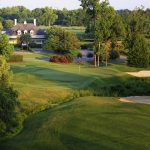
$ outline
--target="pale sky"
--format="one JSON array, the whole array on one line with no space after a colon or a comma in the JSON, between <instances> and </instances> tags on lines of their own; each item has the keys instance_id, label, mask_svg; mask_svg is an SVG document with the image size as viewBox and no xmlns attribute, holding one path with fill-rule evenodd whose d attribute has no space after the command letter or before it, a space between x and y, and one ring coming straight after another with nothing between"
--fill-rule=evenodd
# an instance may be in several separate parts
<instances>
[{"instance_id":1,"label":"pale sky","mask_svg":"<svg viewBox=\"0 0 150 150\"><path fill-rule=\"evenodd\" d=\"M47 6L52 7L58 9L66 8L69 9L75 9L80 7L80 1L78 0L0 0L0 9L1 7L14 6L24 6L30 9L39 8ZM142 5L146 8L150 8L150 0L109 0L110 4L116 9L134 9L136 6L139 7Z\"/></svg>"}]
</instances>

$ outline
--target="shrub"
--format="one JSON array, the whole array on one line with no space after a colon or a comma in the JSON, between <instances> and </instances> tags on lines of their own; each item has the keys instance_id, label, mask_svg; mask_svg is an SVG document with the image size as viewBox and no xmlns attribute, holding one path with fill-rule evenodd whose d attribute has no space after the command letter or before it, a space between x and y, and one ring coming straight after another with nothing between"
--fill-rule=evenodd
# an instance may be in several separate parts
<instances>
[{"instance_id":1,"label":"shrub","mask_svg":"<svg viewBox=\"0 0 150 150\"><path fill-rule=\"evenodd\" d=\"M4 57L8 60L10 56L13 52L14 50L14 46L10 44L9 43L9 39L7 35L5 34L0 34L0 55L4 56Z\"/></svg>"},{"instance_id":2,"label":"shrub","mask_svg":"<svg viewBox=\"0 0 150 150\"><path fill-rule=\"evenodd\" d=\"M23 62L23 55L15 54L13 55L11 55L8 61L9 62Z\"/></svg>"},{"instance_id":3,"label":"shrub","mask_svg":"<svg viewBox=\"0 0 150 150\"><path fill-rule=\"evenodd\" d=\"M0 135L3 135L6 131L6 126L4 122L0 119Z\"/></svg>"},{"instance_id":4,"label":"shrub","mask_svg":"<svg viewBox=\"0 0 150 150\"><path fill-rule=\"evenodd\" d=\"M66 63L64 64L68 63L68 61L66 57L65 56L61 56L59 59L60 64L61 63Z\"/></svg>"},{"instance_id":5,"label":"shrub","mask_svg":"<svg viewBox=\"0 0 150 150\"><path fill-rule=\"evenodd\" d=\"M10 87L0 87L0 134L4 134L7 131L12 131L10 130L18 125L16 121L15 121L17 117L16 108L18 104L17 97L18 99L18 95L16 91L15 91Z\"/></svg>"},{"instance_id":6,"label":"shrub","mask_svg":"<svg viewBox=\"0 0 150 150\"><path fill-rule=\"evenodd\" d=\"M128 54L128 50L121 50L118 52L122 55L127 56Z\"/></svg>"},{"instance_id":7,"label":"shrub","mask_svg":"<svg viewBox=\"0 0 150 150\"><path fill-rule=\"evenodd\" d=\"M69 63L72 63L74 60L74 56L70 53L66 54L65 55L65 56Z\"/></svg>"},{"instance_id":8,"label":"shrub","mask_svg":"<svg viewBox=\"0 0 150 150\"><path fill-rule=\"evenodd\" d=\"M5 86L3 85L8 86L9 85L12 77L12 73L10 69L10 67L6 61L6 59L4 57L0 56L0 86Z\"/></svg>"},{"instance_id":9,"label":"shrub","mask_svg":"<svg viewBox=\"0 0 150 150\"><path fill-rule=\"evenodd\" d=\"M93 48L93 43L85 43L87 44L82 44L81 47L81 49L87 49L92 50Z\"/></svg>"},{"instance_id":10,"label":"shrub","mask_svg":"<svg viewBox=\"0 0 150 150\"><path fill-rule=\"evenodd\" d=\"M50 62L59 63L72 63L74 59L73 55L69 53L61 56L58 55L54 56L53 55L50 59Z\"/></svg>"},{"instance_id":11,"label":"shrub","mask_svg":"<svg viewBox=\"0 0 150 150\"><path fill-rule=\"evenodd\" d=\"M120 55L119 51L115 50L111 50L109 54L109 58L113 60L117 59L121 56Z\"/></svg>"},{"instance_id":12,"label":"shrub","mask_svg":"<svg viewBox=\"0 0 150 150\"><path fill-rule=\"evenodd\" d=\"M30 46L32 48L42 48L42 45L41 44L31 43Z\"/></svg>"},{"instance_id":13,"label":"shrub","mask_svg":"<svg viewBox=\"0 0 150 150\"><path fill-rule=\"evenodd\" d=\"M89 52L87 55L88 58L92 58L94 55L94 54Z\"/></svg>"},{"instance_id":14,"label":"shrub","mask_svg":"<svg viewBox=\"0 0 150 150\"><path fill-rule=\"evenodd\" d=\"M50 58L50 62L58 63L59 61L59 56L53 56Z\"/></svg>"},{"instance_id":15,"label":"shrub","mask_svg":"<svg viewBox=\"0 0 150 150\"><path fill-rule=\"evenodd\" d=\"M75 58L78 54L78 51L76 50L70 50L69 53L73 55Z\"/></svg>"},{"instance_id":16,"label":"shrub","mask_svg":"<svg viewBox=\"0 0 150 150\"><path fill-rule=\"evenodd\" d=\"M109 80L114 80L116 81L115 84L109 84L102 86L103 85L99 84L99 80L94 81L90 86L85 88L84 90L90 90L93 95L98 96L134 96L138 95L145 96L145 95L150 96L150 89L149 87L150 83L150 79L148 78L134 78L136 77L128 78L124 77L122 80L122 78L118 79L118 77L116 77Z\"/></svg>"},{"instance_id":17,"label":"shrub","mask_svg":"<svg viewBox=\"0 0 150 150\"><path fill-rule=\"evenodd\" d=\"M81 52L79 52L77 56L78 58L82 58L82 56L83 56Z\"/></svg>"}]
</instances>

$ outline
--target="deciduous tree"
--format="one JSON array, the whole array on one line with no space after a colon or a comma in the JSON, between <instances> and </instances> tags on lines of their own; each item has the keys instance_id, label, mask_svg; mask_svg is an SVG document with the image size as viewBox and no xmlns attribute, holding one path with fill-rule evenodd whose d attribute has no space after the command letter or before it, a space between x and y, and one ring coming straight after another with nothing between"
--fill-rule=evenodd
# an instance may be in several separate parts
<instances>
[{"instance_id":1,"label":"deciduous tree","mask_svg":"<svg viewBox=\"0 0 150 150\"><path fill-rule=\"evenodd\" d=\"M9 40L7 35L5 34L0 34L0 55L4 56L6 59L9 59L10 55L12 54L14 50L14 46L10 44L9 45Z\"/></svg>"},{"instance_id":2,"label":"deciduous tree","mask_svg":"<svg viewBox=\"0 0 150 150\"><path fill-rule=\"evenodd\" d=\"M29 50L29 44L31 43L32 39L30 34L28 33L26 34L22 34L20 38L20 40L21 44L25 44L27 46L27 50Z\"/></svg>"},{"instance_id":3,"label":"deciduous tree","mask_svg":"<svg viewBox=\"0 0 150 150\"><path fill-rule=\"evenodd\" d=\"M44 46L44 49L48 49L57 50L63 51L76 50L80 48L79 41L76 36L76 35L70 32L66 31L63 29L62 28L53 26L54 27L50 27L47 31L46 34L46 38L47 38L46 42Z\"/></svg>"}]
</instances>

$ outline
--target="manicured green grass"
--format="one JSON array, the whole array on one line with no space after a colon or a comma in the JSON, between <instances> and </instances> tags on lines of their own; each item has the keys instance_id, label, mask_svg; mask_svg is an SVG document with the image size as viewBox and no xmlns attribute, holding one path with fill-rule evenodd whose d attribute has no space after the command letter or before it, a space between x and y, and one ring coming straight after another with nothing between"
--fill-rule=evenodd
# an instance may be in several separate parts
<instances>
[{"instance_id":1,"label":"manicured green grass","mask_svg":"<svg viewBox=\"0 0 150 150\"><path fill-rule=\"evenodd\" d=\"M65 26L59 26L66 30L72 32L76 34L80 34L81 35L85 33L85 27L83 26L67 26L69 27ZM40 26L40 28L44 29L48 29L50 27L46 26L48 27L44 26Z\"/></svg>"},{"instance_id":2,"label":"manicured green grass","mask_svg":"<svg viewBox=\"0 0 150 150\"><path fill-rule=\"evenodd\" d=\"M85 27L79 26L72 26L68 27L61 27L66 30L74 33L78 35L81 35L85 33Z\"/></svg>"},{"instance_id":3,"label":"manicured green grass","mask_svg":"<svg viewBox=\"0 0 150 150\"><path fill-rule=\"evenodd\" d=\"M149 150L150 148L150 143L149 145L150 137L150 125L150 105L123 103L118 100L119 99L108 97L83 97L75 100L32 116L26 120L24 130L18 135L12 139L9 140L0 145L0 149L5 150L11 149L12 150L84 150L82 149L89 150Z\"/></svg>"},{"instance_id":4,"label":"manicured green grass","mask_svg":"<svg viewBox=\"0 0 150 150\"><path fill-rule=\"evenodd\" d=\"M81 70L79 73L79 66L74 64L68 65L50 63L45 61L36 62L29 61L31 62L26 62L19 64L12 64L11 67L13 71L14 74L12 83L14 86L19 92L19 99L22 105L23 109L27 112L33 111L39 109L45 108L50 106L48 105L60 103L68 100L68 97L72 96L74 90L82 89L87 87L95 81L99 80L98 81L101 86L105 86L105 85L117 82L116 78L121 78L122 80L125 76L130 77L123 72L131 70L129 71L138 70L135 68L131 68L124 65L112 65L106 68L107 67L102 67L98 69L90 66L86 65L81 66ZM108 80L110 82L105 82Z\"/></svg>"},{"instance_id":5,"label":"manicured green grass","mask_svg":"<svg viewBox=\"0 0 150 150\"><path fill-rule=\"evenodd\" d=\"M80 73L79 70L79 65L75 64L56 64L45 61L26 61L22 63L10 64L14 74L12 83L14 87L19 93L19 99L22 113L27 115L47 109L46 111L33 115L25 121L25 126L21 133L9 140L0 144L0 149L4 150L8 149L15 150L33 149L40 150L50 149L54 150L58 149L59 150L67 149L71 150L78 149L76 150L84 149L95 150L99 149L106 150L113 149L124 150L128 149L135 150L139 148L146 150L150 148L148 142L150 137L148 131L150 130L149 125L150 124L149 109L149 105L133 104L125 104L118 101L118 98L106 97L85 97L74 100L75 98L90 95L97 95L101 96L100 92L102 87L110 88L110 86L128 82L130 80L135 79L129 75L128 76L125 72L142 70L137 68L128 67L124 64L112 64L107 67L103 66L99 68L95 68L88 63L80 66ZM148 85L150 80L146 80L146 88ZM139 81L141 86L144 81ZM137 82L141 79L136 79ZM140 90L143 91L143 90L140 86Z\"/></svg>"},{"instance_id":6,"label":"manicured green grass","mask_svg":"<svg viewBox=\"0 0 150 150\"><path fill-rule=\"evenodd\" d=\"M33 53L29 54L23 54L23 57L26 58L38 58L36 59L45 58L51 58L49 57L55 55L50 53L45 54L47 53L43 54L45 53L41 54L36 54Z\"/></svg>"}]
</instances>

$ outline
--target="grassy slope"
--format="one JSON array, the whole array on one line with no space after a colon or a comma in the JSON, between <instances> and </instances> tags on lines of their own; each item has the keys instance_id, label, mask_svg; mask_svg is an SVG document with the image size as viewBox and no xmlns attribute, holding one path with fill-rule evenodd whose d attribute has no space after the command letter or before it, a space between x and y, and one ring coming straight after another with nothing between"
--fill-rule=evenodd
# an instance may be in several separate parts
<instances>
[{"instance_id":1,"label":"grassy slope","mask_svg":"<svg viewBox=\"0 0 150 150\"><path fill-rule=\"evenodd\" d=\"M2 149L10 149L6 146L10 146L15 149L23 149L24 145L25 149L49 149L49 147L55 147L55 149L75 149L74 144L77 143L78 149L82 149L87 147L90 149L96 149L102 146L102 148L107 150L109 148L105 145L113 146L115 142L119 145L123 147L128 146L127 142L119 143L118 141L124 137L128 139L128 135L124 134L124 131L122 135L122 129L118 128L118 134L121 133L120 137L116 137L118 140L113 140L115 133L113 131L120 121L124 123L124 118L120 118L125 109L129 109L130 113L135 106L126 103L127 107L121 107L119 102L115 101L115 105L119 105L116 107L110 107L108 102L106 109L103 110L104 105L100 105L96 107L97 103L95 98L90 98L80 99L79 105L83 105L84 107L79 108L79 112L73 115L72 109L70 110L72 106L78 110L78 101L73 102L69 102L47 111L43 112L32 117L26 122L25 126L25 130L20 134L11 140L10 139ZM99 85L103 86L111 84L116 84L120 80L124 80L124 78L130 78L130 76L124 73L127 71L136 71L140 69L135 68L131 68L124 65L110 65L109 67L93 68L92 66L86 65L81 66L81 71L79 74L79 66L74 64L68 65L59 64L55 64L44 61L31 62L25 62L18 64L12 64L11 67L14 73L13 83L15 88L19 91L19 99L22 107L27 114L33 112L43 109L52 105L57 104L68 101L68 97L70 97L75 89L86 88L93 84L90 83L99 83ZM130 142L134 141L133 146L131 143L132 148L139 146L135 141L142 137L141 146L145 145L145 141L147 141L147 137L143 141L143 137L141 135L147 136L147 130L150 129L146 126L149 124L146 114L148 114L147 107L149 106L141 105L137 105L137 113L134 118L131 118L129 112L126 117L125 124L128 124L123 126L123 130L127 127L128 131L129 129L136 137L140 132L140 135L134 140L133 136L129 137ZM106 118L110 118L116 116L116 120L119 120L119 122L113 122L112 126L109 127L110 131L107 134L107 128L100 130L102 129L97 127L101 124L101 119L104 123L99 127L110 125L109 119L107 123L107 121L103 115L107 116ZM138 130L137 135L134 130L135 124L132 128L132 119L137 123L142 124L142 131ZM106 133L106 137L100 143L99 140L103 137L101 132ZM105 99L101 98L102 102L104 100L114 100L114 98L109 98ZM99 114L100 119L96 120L96 114ZM89 113L93 111L92 116L89 116L88 111L89 109ZM59 128L61 133L57 132ZM140 114L145 111L144 115ZM77 116L81 114L81 118ZM137 121L135 121L135 117L136 117ZM98 125L92 125L96 123ZM120 112L119 115L116 113ZM34 140L35 136L37 138ZM114 104L114 101L111 103ZM91 99L95 101L91 101ZM102 112L102 116L100 115ZM87 118L87 120L83 119ZM87 126L89 123L89 127ZM64 128L64 130L60 129ZM74 133L72 133L74 129ZM90 136L92 137L90 140ZM19 142L17 145L17 141ZM147 147L145 146L145 150Z\"/></svg>"},{"instance_id":2,"label":"grassy slope","mask_svg":"<svg viewBox=\"0 0 150 150\"><path fill-rule=\"evenodd\" d=\"M84 87L86 87L92 82L98 78L101 85L108 84L102 80L107 79L105 78L119 77L124 78L122 77L127 76L122 71L137 70L134 68L122 67L122 65L114 65L107 68L105 67L99 68L101 69L97 69L87 66L81 66L81 73L79 73L78 69L78 65L69 65L53 64L45 61L41 62L25 62L21 64L13 64L12 67L14 74L13 83L15 88L19 91L20 94L19 98L24 107L28 112L32 109L37 109L36 107L53 103L56 103L69 96L72 94L72 90L77 89ZM113 79L109 81L112 83L117 81ZM120 68L121 71L119 71Z\"/></svg>"},{"instance_id":3,"label":"grassy slope","mask_svg":"<svg viewBox=\"0 0 150 150\"><path fill-rule=\"evenodd\" d=\"M13 150L71 150L84 150L82 149L91 150L127 150L135 150L139 149L148 150L150 149L149 140L150 142L150 125L150 110L148 105L132 104L119 102L117 99L113 98L88 97L84 97L71 102L66 103L57 107L40 113L32 116L25 122L25 127L23 131L18 135L12 139L1 145L1 149L6 150L10 149Z\"/></svg>"}]
</instances>

